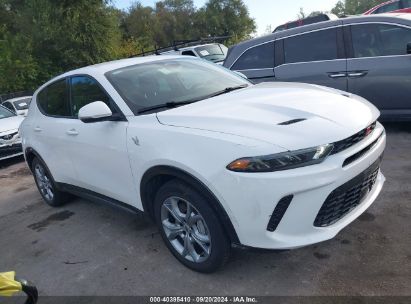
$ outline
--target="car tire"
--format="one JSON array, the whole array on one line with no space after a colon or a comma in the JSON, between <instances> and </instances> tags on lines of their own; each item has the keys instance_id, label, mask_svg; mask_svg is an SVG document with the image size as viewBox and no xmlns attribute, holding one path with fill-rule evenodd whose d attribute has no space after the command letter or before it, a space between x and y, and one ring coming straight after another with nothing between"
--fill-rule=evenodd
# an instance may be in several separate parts
<instances>
[{"instance_id":1,"label":"car tire","mask_svg":"<svg viewBox=\"0 0 411 304\"><path fill-rule=\"evenodd\" d=\"M154 215L162 237L166 245L175 257L185 266L197 272L208 273L214 272L226 263L230 254L231 244L215 212L208 201L194 188L179 180L171 180L162 186L156 194L154 202Z\"/></svg>"},{"instance_id":2,"label":"car tire","mask_svg":"<svg viewBox=\"0 0 411 304\"><path fill-rule=\"evenodd\" d=\"M35 181L38 189L44 201L49 205L53 207L57 207L61 206L66 203L70 199L70 195L66 193L59 190L58 189L54 180L50 172L45 164L39 159L35 157L32 162L32 170Z\"/></svg>"}]
</instances>

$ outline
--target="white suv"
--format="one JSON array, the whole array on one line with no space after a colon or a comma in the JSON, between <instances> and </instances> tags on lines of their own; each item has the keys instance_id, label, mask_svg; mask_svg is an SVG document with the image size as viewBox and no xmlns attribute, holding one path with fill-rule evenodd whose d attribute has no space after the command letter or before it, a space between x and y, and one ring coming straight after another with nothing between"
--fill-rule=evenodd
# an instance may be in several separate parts
<instances>
[{"instance_id":1,"label":"white suv","mask_svg":"<svg viewBox=\"0 0 411 304\"><path fill-rule=\"evenodd\" d=\"M69 199L67 193L108 202L123 204L146 212L156 221L167 246L180 262L194 270L204 272L214 271L227 260L232 245L270 249L291 249L330 239L367 209L380 194L384 181L379 166L386 142L384 128L377 121L379 111L361 97L319 86L290 83L264 83L256 85L222 67L196 58L176 56L153 56L111 62L84 68L61 75L42 86L34 95L29 114L21 128L25 156L44 200L51 206L59 206Z\"/></svg>"}]
</instances>

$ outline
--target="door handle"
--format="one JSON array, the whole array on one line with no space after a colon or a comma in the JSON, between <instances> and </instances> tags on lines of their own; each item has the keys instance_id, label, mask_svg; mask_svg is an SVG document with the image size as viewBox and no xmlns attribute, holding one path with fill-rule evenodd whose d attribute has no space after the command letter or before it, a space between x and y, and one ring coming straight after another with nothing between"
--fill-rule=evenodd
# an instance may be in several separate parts
<instances>
[{"instance_id":1,"label":"door handle","mask_svg":"<svg viewBox=\"0 0 411 304\"><path fill-rule=\"evenodd\" d=\"M366 76L368 73L368 71L357 71L355 72L349 72L348 75L350 78L358 78Z\"/></svg>"},{"instance_id":2,"label":"door handle","mask_svg":"<svg viewBox=\"0 0 411 304\"><path fill-rule=\"evenodd\" d=\"M65 133L71 136L77 136L79 134L77 130L73 129L69 130Z\"/></svg>"},{"instance_id":3,"label":"door handle","mask_svg":"<svg viewBox=\"0 0 411 304\"><path fill-rule=\"evenodd\" d=\"M335 73L329 73L328 76L333 79L342 78L347 77L347 74L342 72L339 72Z\"/></svg>"},{"instance_id":4,"label":"door handle","mask_svg":"<svg viewBox=\"0 0 411 304\"><path fill-rule=\"evenodd\" d=\"M39 127L37 125L34 129L35 132L40 132L43 130Z\"/></svg>"}]
</instances>

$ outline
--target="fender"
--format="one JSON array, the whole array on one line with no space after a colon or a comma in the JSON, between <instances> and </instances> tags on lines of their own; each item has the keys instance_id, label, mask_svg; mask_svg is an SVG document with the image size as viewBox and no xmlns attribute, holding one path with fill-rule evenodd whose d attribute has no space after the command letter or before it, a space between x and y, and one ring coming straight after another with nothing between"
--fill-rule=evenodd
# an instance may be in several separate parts
<instances>
[{"instance_id":1,"label":"fender","mask_svg":"<svg viewBox=\"0 0 411 304\"><path fill-rule=\"evenodd\" d=\"M140 195L144 210L146 212L153 218L152 202L153 204L153 196L151 190L153 190L153 185L157 189L163 184L153 183L157 178L162 178L166 181L172 178L178 178L194 188L198 191L210 202L211 206L216 213L232 243L237 245L241 245L234 227L227 213L217 198L207 186L197 178L187 172L175 167L169 166L156 166L147 170L142 177L140 185Z\"/></svg>"}]
</instances>

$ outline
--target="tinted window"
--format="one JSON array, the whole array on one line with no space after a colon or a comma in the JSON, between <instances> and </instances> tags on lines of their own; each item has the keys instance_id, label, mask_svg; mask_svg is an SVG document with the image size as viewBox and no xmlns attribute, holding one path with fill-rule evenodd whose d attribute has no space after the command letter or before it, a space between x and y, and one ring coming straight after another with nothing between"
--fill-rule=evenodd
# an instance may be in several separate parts
<instances>
[{"instance_id":1,"label":"tinted window","mask_svg":"<svg viewBox=\"0 0 411 304\"><path fill-rule=\"evenodd\" d=\"M11 104L10 102L7 102L2 105L5 107L14 113L15 113L15 109L14 108Z\"/></svg>"},{"instance_id":2,"label":"tinted window","mask_svg":"<svg viewBox=\"0 0 411 304\"><path fill-rule=\"evenodd\" d=\"M269 68L274 68L274 42L270 42L259 46L254 47L246 51L236 62L231 69L234 70L262 69Z\"/></svg>"},{"instance_id":3,"label":"tinted window","mask_svg":"<svg viewBox=\"0 0 411 304\"><path fill-rule=\"evenodd\" d=\"M285 61L286 63L309 62L313 61L332 60L338 58L337 39L337 33L336 29L328 29L288 38L284 40Z\"/></svg>"},{"instance_id":4,"label":"tinted window","mask_svg":"<svg viewBox=\"0 0 411 304\"><path fill-rule=\"evenodd\" d=\"M183 50L182 55L191 56L192 56L196 57L196 56L193 51L184 51Z\"/></svg>"},{"instance_id":5,"label":"tinted window","mask_svg":"<svg viewBox=\"0 0 411 304\"><path fill-rule=\"evenodd\" d=\"M390 3L381 7L374 12L374 14L378 14L383 13L395 11L400 9L400 2L398 1L396 2Z\"/></svg>"},{"instance_id":6,"label":"tinted window","mask_svg":"<svg viewBox=\"0 0 411 304\"><path fill-rule=\"evenodd\" d=\"M72 113L76 118L80 109L84 106L90 103L97 101L101 101L105 103L110 107L110 98L102 90L98 84L95 80L89 77L85 76L80 76L71 78L71 95Z\"/></svg>"},{"instance_id":7,"label":"tinted window","mask_svg":"<svg viewBox=\"0 0 411 304\"><path fill-rule=\"evenodd\" d=\"M410 8L411 6L411 0L403 0L403 8Z\"/></svg>"},{"instance_id":8,"label":"tinted window","mask_svg":"<svg viewBox=\"0 0 411 304\"><path fill-rule=\"evenodd\" d=\"M365 57L373 57L395 55L403 55L407 54L407 44L411 42L411 29L397 26L381 24L369 24L367 25L362 25L352 26L352 34L354 53L354 57L358 58Z\"/></svg>"},{"instance_id":9,"label":"tinted window","mask_svg":"<svg viewBox=\"0 0 411 304\"><path fill-rule=\"evenodd\" d=\"M71 116L68 98L68 93L67 89L66 80L64 79L53 83L44 89L39 93L37 98L39 106L44 113L48 115L55 116L67 117Z\"/></svg>"}]
</instances>

